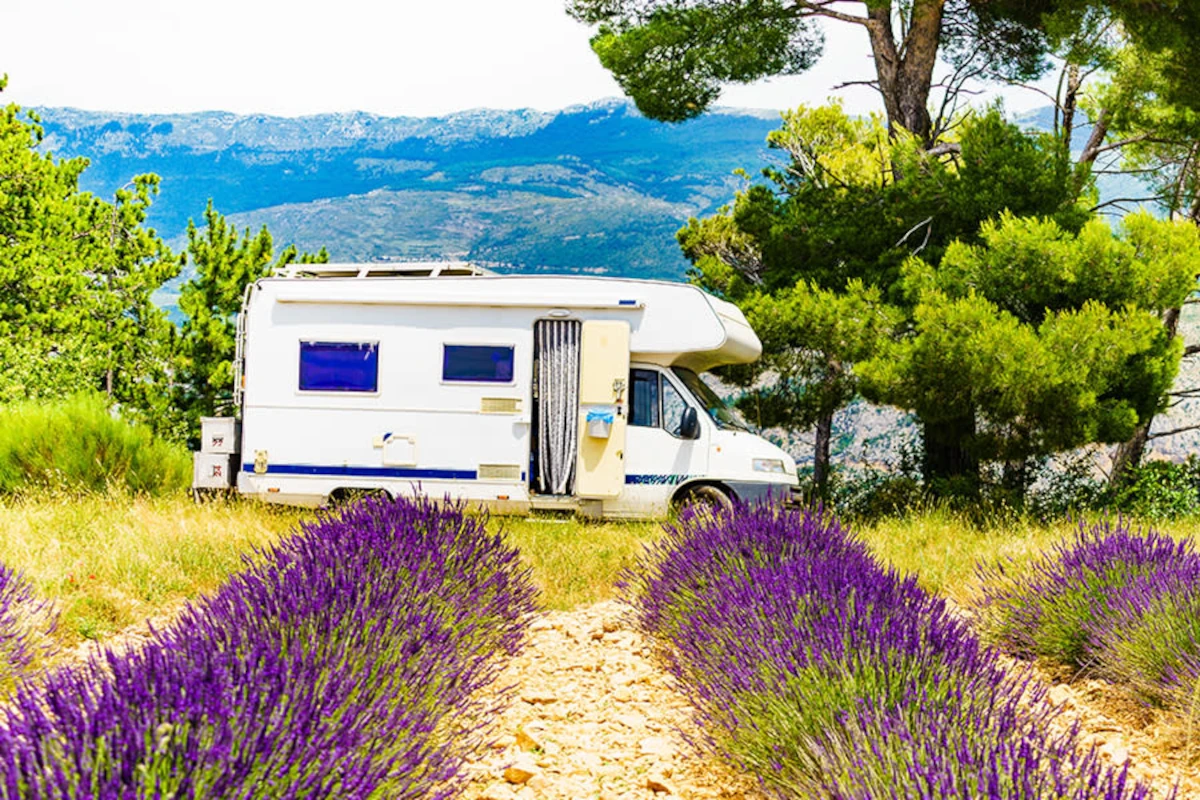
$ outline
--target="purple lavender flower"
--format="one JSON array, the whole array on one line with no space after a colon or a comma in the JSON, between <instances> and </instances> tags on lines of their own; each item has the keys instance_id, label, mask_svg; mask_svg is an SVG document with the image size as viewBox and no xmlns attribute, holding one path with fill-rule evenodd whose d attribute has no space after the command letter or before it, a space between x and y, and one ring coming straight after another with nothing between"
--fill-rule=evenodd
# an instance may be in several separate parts
<instances>
[{"instance_id":1,"label":"purple lavender flower","mask_svg":"<svg viewBox=\"0 0 1200 800\"><path fill-rule=\"evenodd\" d=\"M1176 708L1194 720L1200 720L1200 577L1192 560L1166 565L1153 573L1140 576L1111 595L1106 604L1104 613L1089 621L1087 628L1089 644L1087 662L1093 672L1131 687L1139 696L1152 703Z\"/></svg>"},{"instance_id":2,"label":"purple lavender flower","mask_svg":"<svg viewBox=\"0 0 1200 800\"><path fill-rule=\"evenodd\" d=\"M696 709L707 746L756 776L778 797L872 800L879 798L1044 798L1142 800L1149 791L1102 767L1073 732L1054 734L1048 724L1057 712L1044 700L1044 691L1022 674L1009 673L944 601L925 593L914 580L883 567L827 513L762 506L680 520L625 578L625 596L638 627L651 637Z\"/></svg>"},{"instance_id":3,"label":"purple lavender flower","mask_svg":"<svg viewBox=\"0 0 1200 800\"><path fill-rule=\"evenodd\" d=\"M1104 621L1110 618L1116 605L1127 604L1133 600L1123 593L1132 586L1135 594L1156 595L1155 586L1176 582L1193 583L1200 579L1200 558L1190 540L1178 541L1153 531L1130 530L1125 523L1106 520L1089 528L1082 525L1074 539L1057 546L1025 570L999 568L980 571L986 588L975 614L986 636L1008 651L1023 657L1049 657L1075 667L1088 667L1099 643L1095 638L1099 630L1113 627Z\"/></svg>"},{"instance_id":4,"label":"purple lavender flower","mask_svg":"<svg viewBox=\"0 0 1200 800\"><path fill-rule=\"evenodd\" d=\"M57 623L57 614L47 602L38 598L32 585L23 576L0 563L0 690L23 674L39 656L46 655L50 647L48 637Z\"/></svg>"},{"instance_id":5,"label":"purple lavender flower","mask_svg":"<svg viewBox=\"0 0 1200 800\"><path fill-rule=\"evenodd\" d=\"M492 681L503 659L521 647L524 624L534 610L535 591L515 552L459 506L418 500L369 499L338 514L323 515L275 547L257 554L214 595L186 608L178 622L126 655L109 652L85 665L54 670L40 685L21 687L15 704L0 713L0 798L91 797L445 798L454 795L463 761L486 714L477 691Z\"/></svg>"}]
</instances>

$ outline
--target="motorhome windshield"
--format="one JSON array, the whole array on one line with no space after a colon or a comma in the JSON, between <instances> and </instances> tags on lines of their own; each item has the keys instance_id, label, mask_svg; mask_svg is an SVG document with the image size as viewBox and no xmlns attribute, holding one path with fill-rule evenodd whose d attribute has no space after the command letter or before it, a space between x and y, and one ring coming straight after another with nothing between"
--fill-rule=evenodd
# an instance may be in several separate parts
<instances>
[{"instance_id":1,"label":"motorhome windshield","mask_svg":"<svg viewBox=\"0 0 1200 800\"><path fill-rule=\"evenodd\" d=\"M732 429L751 432L749 425L745 422L735 409L729 406L693 371L674 366L673 371L719 427L726 429Z\"/></svg>"}]
</instances>

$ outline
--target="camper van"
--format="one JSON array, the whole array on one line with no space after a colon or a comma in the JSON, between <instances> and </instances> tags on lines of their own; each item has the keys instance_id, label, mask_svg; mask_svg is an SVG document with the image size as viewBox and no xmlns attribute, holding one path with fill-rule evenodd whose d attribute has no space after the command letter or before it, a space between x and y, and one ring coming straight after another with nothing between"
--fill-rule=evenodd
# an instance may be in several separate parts
<instances>
[{"instance_id":1,"label":"camper van","mask_svg":"<svg viewBox=\"0 0 1200 800\"><path fill-rule=\"evenodd\" d=\"M783 450L754 434L700 376L715 366L754 361L762 346L739 309L688 284L578 276L497 275L466 264L303 265L250 286L239 322L236 397L241 419L207 418L196 464L196 488L234 486L241 494L287 504L316 506L367 491L456 497L504 514L556 509L604 519L663 516L674 504L698 502L720 505L789 495L797 481L794 461Z\"/></svg>"}]
</instances>

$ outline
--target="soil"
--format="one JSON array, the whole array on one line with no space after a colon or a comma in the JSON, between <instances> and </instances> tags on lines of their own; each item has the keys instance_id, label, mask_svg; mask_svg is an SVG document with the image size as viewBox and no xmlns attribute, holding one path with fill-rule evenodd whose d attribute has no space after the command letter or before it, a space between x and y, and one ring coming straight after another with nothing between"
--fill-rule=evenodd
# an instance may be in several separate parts
<instances>
[{"instance_id":1,"label":"soil","mask_svg":"<svg viewBox=\"0 0 1200 800\"><path fill-rule=\"evenodd\" d=\"M1155 798L1167 798L1174 787L1178 790L1177 799L1200 798L1200 730L1193 731L1178 713L1150 706L1136 697L1125 687L1104 681L1074 676L1060 667L1039 665L1033 668L1036 675L1049 686L1049 699L1063 709L1057 723L1064 728L1078 722L1081 742L1086 746L1095 746L1102 761L1115 766L1127 765L1129 777L1152 786Z\"/></svg>"},{"instance_id":2,"label":"soil","mask_svg":"<svg viewBox=\"0 0 1200 800\"><path fill-rule=\"evenodd\" d=\"M506 667L496 685L516 687L510 706L494 722L491 733L496 742L470 765L471 780L463 796L469 800L585 800L627 800L674 797L703 799L762 800L755 780L734 774L713 758L701 756L683 737L696 732L688 704L653 658L647 641L623 623L621 605L610 601L571 611L547 613L533 624L526 650Z\"/></svg>"}]
</instances>

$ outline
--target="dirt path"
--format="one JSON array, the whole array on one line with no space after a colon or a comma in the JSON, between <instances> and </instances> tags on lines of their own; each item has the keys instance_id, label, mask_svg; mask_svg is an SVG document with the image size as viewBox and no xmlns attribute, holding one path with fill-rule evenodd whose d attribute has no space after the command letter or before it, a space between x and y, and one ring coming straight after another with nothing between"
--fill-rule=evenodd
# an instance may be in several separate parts
<instances>
[{"instance_id":1,"label":"dirt path","mask_svg":"<svg viewBox=\"0 0 1200 800\"><path fill-rule=\"evenodd\" d=\"M511 706L495 722L496 746L471 765L471 781L463 796L471 800L588 800L630 800L655 797L760 799L753 779L732 775L719 764L697 755L679 734L692 728L688 704L672 686L669 677L652 662L645 639L622 626L620 606L611 601L568 612L550 612L533 624L526 651L507 666L497 684L517 686Z\"/></svg>"}]
</instances>

